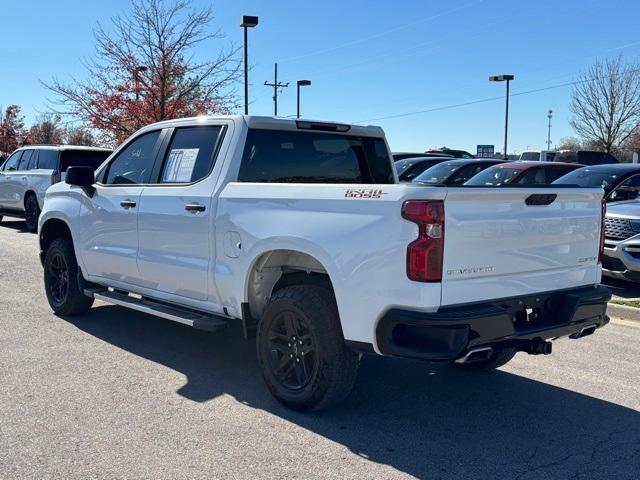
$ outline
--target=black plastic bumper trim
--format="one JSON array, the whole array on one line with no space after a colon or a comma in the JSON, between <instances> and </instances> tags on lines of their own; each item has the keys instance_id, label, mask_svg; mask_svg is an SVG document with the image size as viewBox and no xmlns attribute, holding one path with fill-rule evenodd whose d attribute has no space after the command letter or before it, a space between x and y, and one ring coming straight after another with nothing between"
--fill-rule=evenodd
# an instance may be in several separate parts
<instances>
[{"instance_id":1,"label":"black plastic bumper trim","mask_svg":"<svg viewBox=\"0 0 640 480\"><path fill-rule=\"evenodd\" d=\"M606 306L611 297L610 289L599 285L517 297L506 298L479 303L443 307L436 312L427 313L401 309L391 309L384 314L376 328L376 341L381 354L438 361L450 361L461 357L472 348L490 346L496 349L514 347L525 351L533 341L547 340L565 336L578 332L586 325L594 324L600 327L607 323Z\"/></svg>"}]
</instances>

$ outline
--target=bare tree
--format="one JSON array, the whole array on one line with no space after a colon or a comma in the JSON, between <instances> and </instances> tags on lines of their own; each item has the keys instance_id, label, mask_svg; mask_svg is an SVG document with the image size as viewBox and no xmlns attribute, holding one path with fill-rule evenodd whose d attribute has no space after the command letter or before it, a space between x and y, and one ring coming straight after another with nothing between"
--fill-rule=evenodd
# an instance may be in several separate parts
<instances>
[{"instance_id":1,"label":"bare tree","mask_svg":"<svg viewBox=\"0 0 640 480\"><path fill-rule=\"evenodd\" d=\"M237 47L232 45L220 49L211 61L212 49L209 41L223 39L221 31L209 31L209 25L213 18L212 9L191 10L189 0L131 0L131 13L114 18L109 31L99 25L94 34L96 45L96 58L86 63L87 81L73 79L70 84L54 79L44 85L58 97L53 103L55 111L86 123L103 132L111 140L120 141L142 126L160 120L201 114L228 113L238 105L234 88L239 76L240 61ZM208 46L195 53L194 48Z\"/></svg>"},{"instance_id":2,"label":"bare tree","mask_svg":"<svg viewBox=\"0 0 640 480\"><path fill-rule=\"evenodd\" d=\"M557 146L557 150L579 150L582 148L582 144L578 138L569 136L570 137L562 137L559 142Z\"/></svg>"},{"instance_id":3,"label":"bare tree","mask_svg":"<svg viewBox=\"0 0 640 480\"><path fill-rule=\"evenodd\" d=\"M91 146L99 146L99 143L91 130L85 127L81 126L71 126L67 128L65 138L65 143L70 145Z\"/></svg>"},{"instance_id":4,"label":"bare tree","mask_svg":"<svg viewBox=\"0 0 640 480\"><path fill-rule=\"evenodd\" d=\"M640 67L623 64L622 56L602 62L598 61L585 72L576 84L572 93L571 109L573 116L570 122L575 131L586 142L595 142L603 151L610 152L626 141L640 122Z\"/></svg>"}]
</instances>

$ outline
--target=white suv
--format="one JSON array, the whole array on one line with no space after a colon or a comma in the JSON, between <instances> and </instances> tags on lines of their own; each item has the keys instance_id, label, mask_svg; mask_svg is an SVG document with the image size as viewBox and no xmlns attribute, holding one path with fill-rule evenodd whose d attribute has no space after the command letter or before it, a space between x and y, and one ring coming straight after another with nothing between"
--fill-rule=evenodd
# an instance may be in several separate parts
<instances>
[{"instance_id":1,"label":"white suv","mask_svg":"<svg viewBox=\"0 0 640 480\"><path fill-rule=\"evenodd\" d=\"M45 190L53 184L64 179L65 173L68 166L90 166L96 169L113 151L108 149L67 145L69 146L29 146L18 149L0 166L0 221L3 215L13 217L26 218L26 229L34 233L37 229L38 217L43 206Z\"/></svg>"}]
</instances>

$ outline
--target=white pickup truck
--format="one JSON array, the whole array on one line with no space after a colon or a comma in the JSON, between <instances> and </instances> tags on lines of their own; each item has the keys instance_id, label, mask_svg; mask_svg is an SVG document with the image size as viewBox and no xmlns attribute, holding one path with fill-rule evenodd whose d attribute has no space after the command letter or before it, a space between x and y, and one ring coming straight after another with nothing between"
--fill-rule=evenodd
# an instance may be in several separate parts
<instances>
[{"instance_id":1,"label":"white pickup truck","mask_svg":"<svg viewBox=\"0 0 640 480\"><path fill-rule=\"evenodd\" d=\"M206 330L217 330L236 320L241 322L246 337L256 336L258 357L269 391L290 408L308 410L326 408L342 400L353 386L362 352L454 363L469 370L497 368L520 351L535 355L551 353L551 338L586 336L607 323L606 306L611 293L600 285L602 244L602 189L564 186L491 188L479 187L431 187L397 183L383 131L377 127L248 116L194 118L163 122L147 126L128 139L96 172L86 167L69 168L65 181L49 188L38 226L46 293L52 309L60 315L84 314L96 299Z\"/></svg>"}]
</instances>

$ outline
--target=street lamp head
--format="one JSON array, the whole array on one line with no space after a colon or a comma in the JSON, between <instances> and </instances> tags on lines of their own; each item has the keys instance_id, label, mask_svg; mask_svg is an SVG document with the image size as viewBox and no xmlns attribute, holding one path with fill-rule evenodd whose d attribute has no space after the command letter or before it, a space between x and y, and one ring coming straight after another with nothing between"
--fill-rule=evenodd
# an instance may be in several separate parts
<instances>
[{"instance_id":1,"label":"street lamp head","mask_svg":"<svg viewBox=\"0 0 640 480\"><path fill-rule=\"evenodd\" d=\"M311 85L311 81L309 80L298 80L297 83L298 86L309 86Z\"/></svg>"},{"instance_id":2,"label":"street lamp head","mask_svg":"<svg viewBox=\"0 0 640 480\"><path fill-rule=\"evenodd\" d=\"M243 27L248 28L252 28L258 25L258 17L256 16L242 16L240 26Z\"/></svg>"},{"instance_id":3,"label":"street lamp head","mask_svg":"<svg viewBox=\"0 0 640 480\"><path fill-rule=\"evenodd\" d=\"M509 81L514 80L514 75L504 74L501 75L497 75L491 76L490 75L489 80L494 82Z\"/></svg>"}]
</instances>

